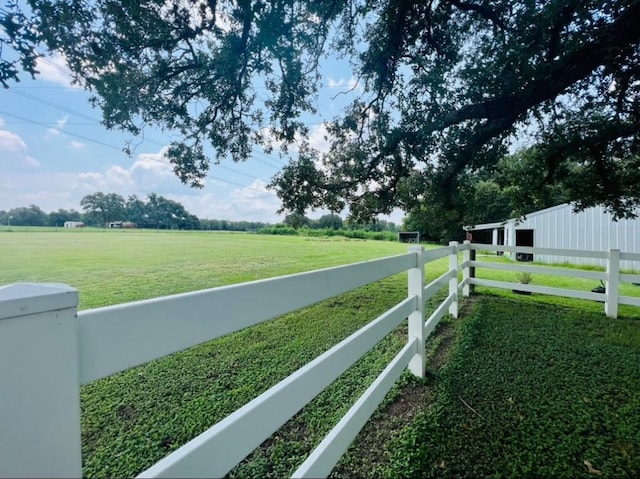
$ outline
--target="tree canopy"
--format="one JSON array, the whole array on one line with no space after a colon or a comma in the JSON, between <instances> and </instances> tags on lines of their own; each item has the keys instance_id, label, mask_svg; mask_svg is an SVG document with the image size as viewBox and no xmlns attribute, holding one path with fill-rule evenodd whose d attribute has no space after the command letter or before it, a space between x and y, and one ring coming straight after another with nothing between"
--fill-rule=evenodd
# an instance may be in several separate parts
<instances>
[{"instance_id":1,"label":"tree canopy","mask_svg":"<svg viewBox=\"0 0 640 479\"><path fill-rule=\"evenodd\" d=\"M523 208L550 188L558 188L581 209L601 203L620 217L632 216L640 201L640 0L443 0L419 1L397 0L142 0L130 2L111 0L29 0L39 37L49 48L63 53L77 80L95 92L93 102L102 109L104 125L138 133L146 123L179 132L183 140L172 143L167 153L181 181L199 187L212 162L227 156L239 161L249 158L256 144L269 150L275 143L291 154L291 161L272 181L285 210L303 215L308 208L326 207L337 212L348 206L351 216L361 221L397 207L414 212L428 199L444 207L454 204L470 175L491 175L502 158L520 148L525 149L529 166L511 177ZM322 61L328 55L349 59L362 91L339 117L327 120L332 146L327 154L315 150L304 139L308 129L301 117L315 109L313 100L322 82ZM31 40L25 31L15 30L13 38ZM7 7L4 18L17 10Z\"/></svg>"}]
</instances>

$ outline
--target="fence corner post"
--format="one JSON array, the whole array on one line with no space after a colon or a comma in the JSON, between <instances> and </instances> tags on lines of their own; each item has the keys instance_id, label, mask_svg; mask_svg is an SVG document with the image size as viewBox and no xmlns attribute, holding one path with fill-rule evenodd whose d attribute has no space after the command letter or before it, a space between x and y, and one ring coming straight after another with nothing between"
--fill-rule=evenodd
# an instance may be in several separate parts
<instances>
[{"instance_id":1,"label":"fence corner post","mask_svg":"<svg viewBox=\"0 0 640 479\"><path fill-rule=\"evenodd\" d=\"M449 314L455 318L458 318L458 242L452 241L448 244L451 248L451 252L449 256L449 272L453 272L449 282L449 296L453 296L453 300L449 308Z\"/></svg>"},{"instance_id":2,"label":"fence corner post","mask_svg":"<svg viewBox=\"0 0 640 479\"><path fill-rule=\"evenodd\" d=\"M418 347L415 355L410 361L408 366L411 372L417 377L424 378L426 374L425 351L424 322L424 282L425 276L423 255L424 251L424 247L420 246L411 246L408 251L416 255L416 266L408 270L408 297L416 296L416 310L409 315L408 322L408 333L409 339L413 338L417 338L418 342Z\"/></svg>"},{"instance_id":3,"label":"fence corner post","mask_svg":"<svg viewBox=\"0 0 640 479\"><path fill-rule=\"evenodd\" d=\"M605 314L611 318L617 318L618 311L619 289L620 263L620 249L610 249L608 258L606 271L607 277L605 287Z\"/></svg>"},{"instance_id":4,"label":"fence corner post","mask_svg":"<svg viewBox=\"0 0 640 479\"><path fill-rule=\"evenodd\" d=\"M2 388L0 401L0 474L7 477L82 477L82 459L81 452L79 358L77 319L78 291L64 284L42 284L22 283L0 287L0 384Z\"/></svg>"}]
</instances>

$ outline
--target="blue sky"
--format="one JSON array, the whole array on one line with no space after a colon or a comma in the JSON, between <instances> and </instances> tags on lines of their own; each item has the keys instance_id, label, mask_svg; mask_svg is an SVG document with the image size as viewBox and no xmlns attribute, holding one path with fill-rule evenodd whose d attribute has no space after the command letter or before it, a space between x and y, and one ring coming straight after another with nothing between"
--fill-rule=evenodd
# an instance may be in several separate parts
<instances>
[{"instance_id":1,"label":"blue sky","mask_svg":"<svg viewBox=\"0 0 640 479\"><path fill-rule=\"evenodd\" d=\"M274 192L266 189L271 178L285 163L276 155L267 155L257 149L253 159L239 164L228 161L212 166L203 189L193 189L179 183L162 153L173 137L161 131L148 129L142 139L106 129L100 125L100 111L92 108L88 102L90 94L80 88L71 86L69 72L60 56L50 56L42 59L37 66L41 73L34 81L25 75L9 89L0 88L0 210L35 204L47 212L61 208L80 210L80 201L85 195L97 192L117 193L125 197L135 194L142 199L153 192L182 203L188 211L202 218L274 222L282 221L282 216L275 214L281 205ZM305 118L311 129L311 144L324 151L327 147L322 120L333 118L349 99L349 95L341 94L354 86L352 74L346 63L328 60L318 101L319 116ZM137 145L131 157L121 151L129 139ZM400 224L402 216L400 211L386 218ZM327 211L318 211L307 214L316 219Z\"/></svg>"}]
</instances>

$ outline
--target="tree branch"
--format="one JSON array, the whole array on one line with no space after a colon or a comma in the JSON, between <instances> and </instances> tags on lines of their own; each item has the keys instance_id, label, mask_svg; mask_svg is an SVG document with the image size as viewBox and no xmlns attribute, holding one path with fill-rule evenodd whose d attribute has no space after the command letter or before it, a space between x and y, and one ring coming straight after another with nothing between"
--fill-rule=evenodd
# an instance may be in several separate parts
<instances>
[{"instance_id":1,"label":"tree branch","mask_svg":"<svg viewBox=\"0 0 640 479\"><path fill-rule=\"evenodd\" d=\"M522 91L483 102L465 106L443 117L433 130L440 130L468 120L491 119L510 117L517 117L532 107L557 96L574 83L585 78L596 69L610 60L612 51L620 50L631 44L637 44L640 40L640 7L640 1L634 1L616 20L596 34L594 39L553 65L549 73L543 74Z\"/></svg>"},{"instance_id":2,"label":"tree branch","mask_svg":"<svg viewBox=\"0 0 640 479\"><path fill-rule=\"evenodd\" d=\"M481 17L491 21L498 27L503 30L508 30L508 27L502 20L496 12L484 6L470 3L466 2L462 2L458 0L449 0L449 2L457 8L462 11L472 11L479 14Z\"/></svg>"}]
</instances>

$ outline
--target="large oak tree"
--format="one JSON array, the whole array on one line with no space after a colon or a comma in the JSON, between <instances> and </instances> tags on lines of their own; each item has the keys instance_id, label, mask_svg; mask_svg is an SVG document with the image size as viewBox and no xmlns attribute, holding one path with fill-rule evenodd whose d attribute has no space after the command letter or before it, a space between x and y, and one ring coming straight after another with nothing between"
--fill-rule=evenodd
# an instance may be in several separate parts
<instances>
[{"instance_id":1,"label":"large oak tree","mask_svg":"<svg viewBox=\"0 0 640 479\"><path fill-rule=\"evenodd\" d=\"M308 132L301 115L314 109L313 99L322 81L321 60L328 54L349 58L363 92L329 127L333 147L324 155L307 145L291 150L292 160L273 181L286 210L298 213L321 205L337 212L346 206L358 220L399 207L413 211L428 198L445 206L459 196L461 177L491 173L500 159L517 147L527 148L530 175L513 178L522 192L523 206L549 185L559 186L580 208L602 203L619 216L629 216L640 203L640 0L442 0L276 0L272 1L182 0L29 0L42 38L50 48L63 52L78 80L92 89L106 126L136 133L147 123L180 132L183 140L172 143L168 155L183 182L200 186L212 160L223 157L246 160L257 143L269 147L270 139L287 146Z\"/></svg>"}]
</instances>

